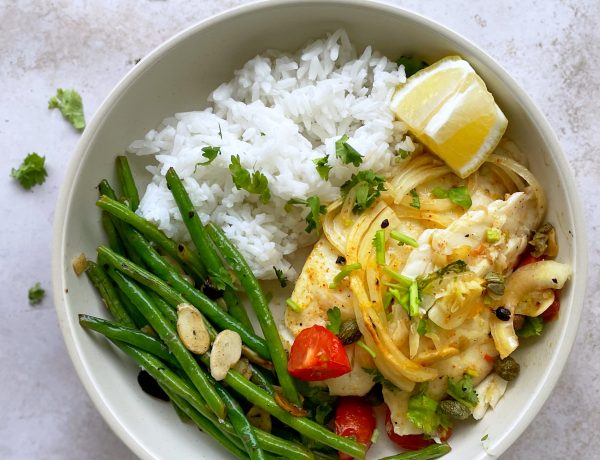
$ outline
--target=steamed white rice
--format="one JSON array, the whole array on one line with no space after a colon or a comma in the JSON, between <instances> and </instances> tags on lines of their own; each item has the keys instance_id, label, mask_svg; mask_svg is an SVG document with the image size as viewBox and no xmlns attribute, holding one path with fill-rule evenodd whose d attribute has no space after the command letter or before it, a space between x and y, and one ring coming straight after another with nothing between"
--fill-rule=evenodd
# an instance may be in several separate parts
<instances>
[{"instance_id":1,"label":"steamed white rice","mask_svg":"<svg viewBox=\"0 0 600 460\"><path fill-rule=\"evenodd\" d=\"M404 69L368 47L359 56L344 30L338 30L325 38L315 41L293 54L269 51L250 60L238 71L230 82L222 84L210 95L208 107L204 110L177 114L164 120L158 128L130 145L129 152L141 155L154 155L157 164L148 168L153 177L141 201L138 213L155 223L171 237L185 242L189 237L164 177L169 167L173 167L182 178L200 217L205 224L209 220L218 224L241 251L258 277L265 279L274 277L273 266L287 271L290 278L296 277L288 258L300 247L314 241L316 235L304 233L306 208L298 207L288 214L283 207L289 199L318 195L324 204L339 198L339 186L359 169L386 170L393 163L398 147L412 152L414 146L402 123L395 121L388 105L396 85L405 81ZM229 167L231 155L239 155L243 166L251 171L258 170L267 177L271 194L270 203L260 204L258 196L234 187ZM342 164L335 156L335 141L345 134L349 136L349 143L365 157L359 168ZM328 155L332 170L328 183L317 174L313 160ZM209 166L195 166L204 160L202 147L219 146L222 152Z\"/></svg>"}]
</instances>

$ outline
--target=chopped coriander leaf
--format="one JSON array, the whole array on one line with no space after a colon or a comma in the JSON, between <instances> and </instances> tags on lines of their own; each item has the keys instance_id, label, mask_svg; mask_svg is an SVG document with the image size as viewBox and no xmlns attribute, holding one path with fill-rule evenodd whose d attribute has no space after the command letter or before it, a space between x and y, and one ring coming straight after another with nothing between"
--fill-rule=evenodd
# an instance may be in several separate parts
<instances>
[{"instance_id":1,"label":"chopped coriander leaf","mask_svg":"<svg viewBox=\"0 0 600 460\"><path fill-rule=\"evenodd\" d=\"M315 229L318 236L320 233L320 214L326 214L326 206L320 204L320 200L318 196L313 196L305 200L293 198L287 201L284 209L288 212L291 210L291 206L296 205L306 205L310 210L305 219L307 223L306 232L309 233Z\"/></svg>"},{"instance_id":2,"label":"chopped coriander leaf","mask_svg":"<svg viewBox=\"0 0 600 460\"><path fill-rule=\"evenodd\" d=\"M516 333L518 337L525 338L541 335L544 325L542 318L538 317L531 317L525 316L525 321L522 327Z\"/></svg>"},{"instance_id":3,"label":"chopped coriander leaf","mask_svg":"<svg viewBox=\"0 0 600 460\"><path fill-rule=\"evenodd\" d=\"M375 248L376 252L376 261L378 265L386 265L385 256L385 230L378 230L375 232L375 236L373 240L373 244Z\"/></svg>"},{"instance_id":4,"label":"chopped coriander leaf","mask_svg":"<svg viewBox=\"0 0 600 460\"><path fill-rule=\"evenodd\" d=\"M488 434L485 434L481 439L481 441L486 441L488 438Z\"/></svg>"},{"instance_id":5,"label":"chopped coriander leaf","mask_svg":"<svg viewBox=\"0 0 600 460\"><path fill-rule=\"evenodd\" d=\"M263 174L258 171L256 171L252 174L242 166L239 155L231 156L231 162L229 166L233 181L236 188L245 190L249 192L260 196L260 200L264 205L269 201L271 197L267 179Z\"/></svg>"},{"instance_id":6,"label":"chopped coriander leaf","mask_svg":"<svg viewBox=\"0 0 600 460\"><path fill-rule=\"evenodd\" d=\"M361 164L363 160L363 156L355 149L351 145L347 143L348 137L347 135L343 135L335 144L336 152L336 157L340 159L344 164L353 164L356 168Z\"/></svg>"},{"instance_id":7,"label":"chopped coriander leaf","mask_svg":"<svg viewBox=\"0 0 600 460\"><path fill-rule=\"evenodd\" d=\"M398 241L400 246L401 245L405 245L406 244L415 248L418 248L419 246L418 242L413 238L398 231L394 230L390 232L390 237Z\"/></svg>"},{"instance_id":8,"label":"chopped coriander leaf","mask_svg":"<svg viewBox=\"0 0 600 460\"><path fill-rule=\"evenodd\" d=\"M392 270L388 267L384 267L384 272L388 275L393 279L397 281L403 285L403 287L407 288L412 284L413 280L413 279Z\"/></svg>"},{"instance_id":9,"label":"chopped coriander leaf","mask_svg":"<svg viewBox=\"0 0 600 460\"><path fill-rule=\"evenodd\" d=\"M444 189L440 187L435 187L431 192L434 197L439 199L448 198L448 190Z\"/></svg>"},{"instance_id":10,"label":"chopped coriander leaf","mask_svg":"<svg viewBox=\"0 0 600 460\"><path fill-rule=\"evenodd\" d=\"M373 382L377 384L378 383L385 387L391 391L395 391L399 389L391 382L387 379L380 373L378 369L374 368L363 368L363 372L364 371L371 376Z\"/></svg>"},{"instance_id":11,"label":"chopped coriander leaf","mask_svg":"<svg viewBox=\"0 0 600 460\"><path fill-rule=\"evenodd\" d=\"M22 187L26 189L29 189L36 185L41 185L45 180L47 176L47 172L45 168L45 157L43 157L34 152L27 155L21 164L18 169L12 169L10 175L19 181Z\"/></svg>"},{"instance_id":12,"label":"chopped coriander leaf","mask_svg":"<svg viewBox=\"0 0 600 460\"><path fill-rule=\"evenodd\" d=\"M448 380L448 387L447 391L450 396L463 404L472 410L478 403L478 397L474 387L472 377L466 373L461 379L457 380L450 378Z\"/></svg>"},{"instance_id":13,"label":"chopped coriander leaf","mask_svg":"<svg viewBox=\"0 0 600 460\"><path fill-rule=\"evenodd\" d=\"M337 306L327 310L327 316L330 323L325 327L333 333L337 335L339 332L341 324L341 312Z\"/></svg>"},{"instance_id":14,"label":"chopped coriander leaf","mask_svg":"<svg viewBox=\"0 0 600 460\"><path fill-rule=\"evenodd\" d=\"M329 174L332 167L328 165L328 159L329 157L327 155L323 157L313 160L314 163L316 167L316 169L319 175L322 179L327 181L329 178Z\"/></svg>"},{"instance_id":15,"label":"chopped coriander leaf","mask_svg":"<svg viewBox=\"0 0 600 460\"><path fill-rule=\"evenodd\" d=\"M279 282L281 287L286 287L288 282L287 278L283 272L283 270L279 269L274 266L273 267L274 271Z\"/></svg>"},{"instance_id":16,"label":"chopped coriander leaf","mask_svg":"<svg viewBox=\"0 0 600 460\"><path fill-rule=\"evenodd\" d=\"M420 201L419 196L416 190L414 188L410 190L410 194L412 198L411 201L410 206L416 208L416 209L420 209Z\"/></svg>"},{"instance_id":17,"label":"chopped coriander leaf","mask_svg":"<svg viewBox=\"0 0 600 460\"><path fill-rule=\"evenodd\" d=\"M499 229L495 228L488 228L486 231L486 238L487 242L491 243L495 243L499 241L501 237L501 232Z\"/></svg>"},{"instance_id":18,"label":"chopped coriander leaf","mask_svg":"<svg viewBox=\"0 0 600 460\"><path fill-rule=\"evenodd\" d=\"M85 121L81 96L74 90L69 89L58 89L56 95L49 100L48 107L50 109L58 108L66 119L70 122L75 129L82 130L85 128Z\"/></svg>"},{"instance_id":19,"label":"chopped coriander leaf","mask_svg":"<svg viewBox=\"0 0 600 460\"><path fill-rule=\"evenodd\" d=\"M419 290L422 291L430 284L434 281L440 279L447 274L452 273L460 273L465 272L468 268L466 263L462 260L457 260L434 272L429 274L425 277L418 277L417 279Z\"/></svg>"},{"instance_id":20,"label":"chopped coriander leaf","mask_svg":"<svg viewBox=\"0 0 600 460\"><path fill-rule=\"evenodd\" d=\"M355 342L357 346L359 346L363 349L374 359L376 359L377 356L375 351L367 345L361 340L357 340L359 341Z\"/></svg>"},{"instance_id":21,"label":"chopped coriander leaf","mask_svg":"<svg viewBox=\"0 0 600 460\"><path fill-rule=\"evenodd\" d=\"M419 296L418 284L415 280L409 287L409 315L414 318L418 316L419 314L420 297Z\"/></svg>"},{"instance_id":22,"label":"chopped coriander leaf","mask_svg":"<svg viewBox=\"0 0 600 460\"><path fill-rule=\"evenodd\" d=\"M409 298L409 294L405 291L401 292L398 288L391 288L386 292L407 312L405 313L410 314Z\"/></svg>"},{"instance_id":23,"label":"chopped coriander leaf","mask_svg":"<svg viewBox=\"0 0 600 460\"><path fill-rule=\"evenodd\" d=\"M401 159L405 159L409 157L411 154L412 153L408 151L400 148L395 152L395 155L400 157Z\"/></svg>"},{"instance_id":24,"label":"chopped coriander leaf","mask_svg":"<svg viewBox=\"0 0 600 460\"><path fill-rule=\"evenodd\" d=\"M424 336L428 331L428 327L427 320L425 319L420 319L417 328L417 332L420 336Z\"/></svg>"},{"instance_id":25,"label":"chopped coriander leaf","mask_svg":"<svg viewBox=\"0 0 600 460\"><path fill-rule=\"evenodd\" d=\"M406 77L408 78L420 70L421 70L429 65L426 62L420 59L412 57L405 56L401 56L396 62L399 66L402 65L404 66Z\"/></svg>"},{"instance_id":26,"label":"chopped coriander leaf","mask_svg":"<svg viewBox=\"0 0 600 460\"><path fill-rule=\"evenodd\" d=\"M352 175L350 179L341 186L341 194L344 199L352 189L355 189L355 203L353 207L353 213L358 214L369 208L373 203L377 197L379 197L382 191L385 191L385 178L376 174L371 170L364 170Z\"/></svg>"},{"instance_id":27,"label":"chopped coriander leaf","mask_svg":"<svg viewBox=\"0 0 600 460\"><path fill-rule=\"evenodd\" d=\"M467 187L465 186L461 186L457 187L453 187L448 190L448 199L452 202L460 206L465 209L469 209L472 205L472 201Z\"/></svg>"},{"instance_id":28,"label":"chopped coriander leaf","mask_svg":"<svg viewBox=\"0 0 600 460\"><path fill-rule=\"evenodd\" d=\"M330 289L336 289L341 281L348 276L354 271L362 268L362 265L359 263L354 263L352 264L346 265L341 269L339 273L334 276L333 282L329 286Z\"/></svg>"},{"instance_id":29,"label":"chopped coriander leaf","mask_svg":"<svg viewBox=\"0 0 600 460\"><path fill-rule=\"evenodd\" d=\"M289 297L286 301L286 303L292 311L297 312L295 313L300 313L303 309L298 303L294 301L290 298Z\"/></svg>"},{"instance_id":30,"label":"chopped coriander leaf","mask_svg":"<svg viewBox=\"0 0 600 460\"><path fill-rule=\"evenodd\" d=\"M197 163L194 169L195 174L197 166L205 166L211 164L221 152L220 147L207 146L201 149L203 153L202 156L208 160L206 161Z\"/></svg>"},{"instance_id":31,"label":"chopped coriander leaf","mask_svg":"<svg viewBox=\"0 0 600 460\"><path fill-rule=\"evenodd\" d=\"M31 305L35 305L41 303L45 295L45 291L41 286L39 282L37 282L33 287L29 289L28 294L29 304Z\"/></svg>"}]
</instances>

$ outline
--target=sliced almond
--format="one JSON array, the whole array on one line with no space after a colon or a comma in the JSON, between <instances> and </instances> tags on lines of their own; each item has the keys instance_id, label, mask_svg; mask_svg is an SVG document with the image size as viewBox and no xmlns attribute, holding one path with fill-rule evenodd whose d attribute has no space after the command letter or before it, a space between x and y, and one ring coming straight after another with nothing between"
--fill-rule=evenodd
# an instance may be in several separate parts
<instances>
[{"instance_id":1,"label":"sliced almond","mask_svg":"<svg viewBox=\"0 0 600 460\"><path fill-rule=\"evenodd\" d=\"M242 344L240 336L237 332L229 330L222 330L216 337L213 343L210 358L210 367L211 375L218 381L223 380L232 366L240 360L242 351Z\"/></svg>"},{"instance_id":2,"label":"sliced almond","mask_svg":"<svg viewBox=\"0 0 600 460\"><path fill-rule=\"evenodd\" d=\"M208 351L210 344L210 337L205 325L203 317L199 311L193 305L183 303L177 307L177 331L180 338L186 348L193 353L198 354L203 354Z\"/></svg>"}]
</instances>

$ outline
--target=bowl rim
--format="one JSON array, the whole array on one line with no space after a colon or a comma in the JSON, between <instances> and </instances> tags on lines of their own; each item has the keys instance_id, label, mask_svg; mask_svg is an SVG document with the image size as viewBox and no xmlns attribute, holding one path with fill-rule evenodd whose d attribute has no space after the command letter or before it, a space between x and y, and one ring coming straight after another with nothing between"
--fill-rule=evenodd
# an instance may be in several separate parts
<instances>
[{"instance_id":1,"label":"bowl rim","mask_svg":"<svg viewBox=\"0 0 600 460\"><path fill-rule=\"evenodd\" d=\"M378 9L393 15L401 16L444 35L450 36L492 71L516 96L541 135L548 144L550 153L558 167L558 173L566 191L571 193L569 210L576 228L582 229L573 240L573 273L578 274L574 280L573 308L568 313L568 317L556 344L561 346L561 352L555 354L542 378L547 382L531 399L529 405L521 413L517 420L512 422L509 431L493 445L494 455L500 455L517 440L541 409L555 387L572 349L577 334L581 313L583 309L587 276L587 239L582 206L572 169L565 156L558 139L545 116L533 101L502 66L474 43L459 33L433 20L406 8L376 0L259 0L237 6L192 24L157 46L124 76L108 94L93 116L78 142L67 169L60 190L54 215L52 261L52 281L54 302L59 324L68 353L80 380L96 408L113 431L138 457L145 459L155 458L109 408L98 389L97 384L90 376L79 347L74 339L67 314L64 274L68 268L64 262L65 219L73 199L73 182L84 162L88 148L96 136L96 132L119 97L151 66L166 52L191 36L205 28L233 17L256 11L289 5L316 5L345 6L349 5Z\"/></svg>"}]
</instances>

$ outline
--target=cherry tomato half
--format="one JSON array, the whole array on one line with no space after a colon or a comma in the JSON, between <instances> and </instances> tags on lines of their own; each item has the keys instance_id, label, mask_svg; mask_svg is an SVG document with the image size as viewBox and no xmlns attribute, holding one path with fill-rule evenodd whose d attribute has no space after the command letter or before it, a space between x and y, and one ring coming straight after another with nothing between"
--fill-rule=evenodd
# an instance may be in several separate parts
<instances>
[{"instance_id":1,"label":"cherry tomato half","mask_svg":"<svg viewBox=\"0 0 600 460\"><path fill-rule=\"evenodd\" d=\"M292 345L288 362L288 372L296 378L307 381L318 381L338 377L351 371L351 366L343 345L337 336L323 326L315 325L300 332Z\"/></svg>"},{"instance_id":2,"label":"cherry tomato half","mask_svg":"<svg viewBox=\"0 0 600 460\"><path fill-rule=\"evenodd\" d=\"M526 265L537 262L544 259L541 257L536 257L528 253L528 254L524 256L522 260L519 262L518 267L522 267Z\"/></svg>"},{"instance_id":3,"label":"cherry tomato half","mask_svg":"<svg viewBox=\"0 0 600 460\"><path fill-rule=\"evenodd\" d=\"M399 435L394 432L394 426L391 417L390 409L386 406L385 428L389 439L404 449L413 451L418 450L436 443L432 438L426 438L424 434Z\"/></svg>"},{"instance_id":4,"label":"cherry tomato half","mask_svg":"<svg viewBox=\"0 0 600 460\"><path fill-rule=\"evenodd\" d=\"M540 315L544 322L552 321L558 318L558 316L560 309L560 304L559 291L554 289L554 300L552 304Z\"/></svg>"},{"instance_id":5,"label":"cherry tomato half","mask_svg":"<svg viewBox=\"0 0 600 460\"><path fill-rule=\"evenodd\" d=\"M342 397L338 402L336 409L335 420L335 433L341 436L354 438L356 441L366 445L367 449L371 445L371 441L376 425L376 417L373 408L365 402L363 398L355 397ZM339 451L339 456L340 460L351 460L352 457Z\"/></svg>"}]
</instances>

